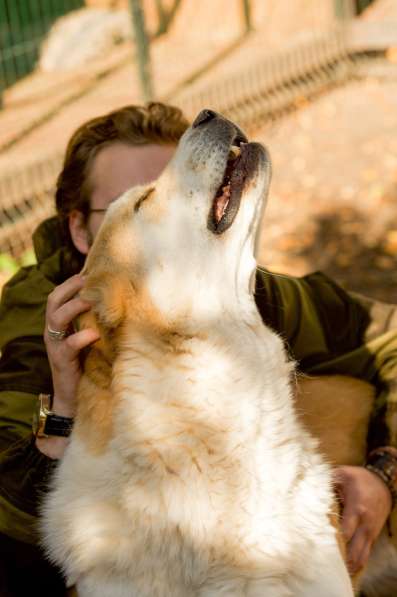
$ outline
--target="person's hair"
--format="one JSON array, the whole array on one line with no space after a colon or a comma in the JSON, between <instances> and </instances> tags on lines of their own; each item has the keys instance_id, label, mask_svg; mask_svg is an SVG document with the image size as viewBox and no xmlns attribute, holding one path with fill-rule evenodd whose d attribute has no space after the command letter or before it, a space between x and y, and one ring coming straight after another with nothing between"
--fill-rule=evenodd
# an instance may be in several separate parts
<instances>
[{"instance_id":1,"label":"person's hair","mask_svg":"<svg viewBox=\"0 0 397 597\"><path fill-rule=\"evenodd\" d=\"M181 110L175 107L154 102L143 106L126 106L99 117L93 118L78 128L71 138L68 144L62 170L57 180L55 198L56 208L64 242L68 244L70 249L75 250L69 233L68 218L73 209L81 211L86 221L89 215L91 190L89 176L93 160L101 149L117 141L136 146L148 144L176 144L189 125Z\"/></svg>"}]
</instances>

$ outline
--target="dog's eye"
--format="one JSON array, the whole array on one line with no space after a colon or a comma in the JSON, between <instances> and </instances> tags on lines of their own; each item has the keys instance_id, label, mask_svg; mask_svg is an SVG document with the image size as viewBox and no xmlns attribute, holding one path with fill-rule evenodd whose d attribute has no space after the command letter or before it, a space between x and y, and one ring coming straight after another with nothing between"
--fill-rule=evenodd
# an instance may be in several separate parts
<instances>
[{"instance_id":1,"label":"dog's eye","mask_svg":"<svg viewBox=\"0 0 397 597\"><path fill-rule=\"evenodd\" d=\"M134 207L134 211L137 212L140 208L143 202L148 199L155 189L153 188L149 189L144 193L144 195L139 198Z\"/></svg>"}]
</instances>

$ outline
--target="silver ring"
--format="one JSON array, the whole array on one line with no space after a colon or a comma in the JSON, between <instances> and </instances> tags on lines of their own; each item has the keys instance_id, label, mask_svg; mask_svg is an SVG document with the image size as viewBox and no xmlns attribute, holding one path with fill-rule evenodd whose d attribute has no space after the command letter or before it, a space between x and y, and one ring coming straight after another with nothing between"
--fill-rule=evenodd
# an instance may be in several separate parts
<instances>
[{"instance_id":1,"label":"silver ring","mask_svg":"<svg viewBox=\"0 0 397 597\"><path fill-rule=\"evenodd\" d=\"M64 339L67 334L66 330L62 330L60 331L51 329L49 325L47 325L47 327L48 335L51 340L60 341Z\"/></svg>"}]
</instances>

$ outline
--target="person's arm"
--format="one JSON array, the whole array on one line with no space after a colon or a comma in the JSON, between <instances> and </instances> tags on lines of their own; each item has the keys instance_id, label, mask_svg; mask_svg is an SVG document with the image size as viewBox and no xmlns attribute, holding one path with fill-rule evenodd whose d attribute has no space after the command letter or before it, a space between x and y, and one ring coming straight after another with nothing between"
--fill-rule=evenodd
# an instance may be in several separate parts
<instances>
[{"instance_id":1,"label":"person's arm","mask_svg":"<svg viewBox=\"0 0 397 597\"><path fill-rule=\"evenodd\" d=\"M40 495L46 490L49 477L66 447L67 438L55 437L36 439L32 434L32 418L39 393L53 394L53 410L56 414L73 417L75 408L74 402L79 373L70 361L78 362L77 355L81 347L95 340L97 336L86 331L85 338L81 334L71 334L61 346L50 344L51 368L49 363L42 333L47 325L45 314L47 295L30 293L11 284L4 294L1 309L2 354L0 361L0 530L11 537L32 543L36 541L35 523ZM69 298L83 285L83 280L73 277L49 293L55 295L56 301L51 301L46 313L53 326L65 324L65 330L76 314L87 308ZM61 321L57 319L61 308Z\"/></svg>"},{"instance_id":2,"label":"person's arm","mask_svg":"<svg viewBox=\"0 0 397 597\"><path fill-rule=\"evenodd\" d=\"M54 461L48 458L37 449L32 432L32 417L37 401L37 391L51 391L48 365L44 347L41 337L28 337L25 341L21 338L14 342L10 342L4 347L0 365L0 404L0 532L30 544L36 541L35 525L38 499L45 486L54 466Z\"/></svg>"},{"instance_id":3,"label":"person's arm","mask_svg":"<svg viewBox=\"0 0 397 597\"><path fill-rule=\"evenodd\" d=\"M320 272L301 278L271 274L259 268L257 274L256 297L257 305L264 321L282 335L293 358L297 360L302 371L314 375L339 373L360 378L374 384L378 390L368 438L369 459L373 465L376 454L372 450L384 448L393 454L397 441L396 401L397 359L397 307L368 299L352 293L348 293ZM376 468L341 466L336 471L335 478L336 486L343 503L342 527L347 541L350 567L354 572L362 567L368 559L371 547L384 525L391 511L393 490L381 471L376 472Z\"/></svg>"},{"instance_id":4,"label":"person's arm","mask_svg":"<svg viewBox=\"0 0 397 597\"><path fill-rule=\"evenodd\" d=\"M37 497L53 466L53 462L36 448L32 432L32 418L39 392L52 394L52 380L42 334L46 295L54 286L40 276L36 268L24 268L4 287L0 309L0 346L1 350L0 367L0 531L25 542L34 542L35 538L34 526L36 514Z\"/></svg>"},{"instance_id":5,"label":"person's arm","mask_svg":"<svg viewBox=\"0 0 397 597\"><path fill-rule=\"evenodd\" d=\"M37 449L31 428L31 420L37 399L37 395L16 391L1 391L0 396L0 437L1 441L0 456L0 532L26 543L35 543L37 539L37 532L36 525L38 513L37 508L41 494L45 491L49 479L56 465L56 461L49 458Z\"/></svg>"},{"instance_id":6,"label":"person's arm","mask_svg":"<svg viewBox=\"0 0 397 597\"><path fill-rule=\"evenodd\" d=\"M81 367L79 358L81 350L99 339L98 333L91 329L73 330L72 322L80 314L90 309L90 304L79 297L78 292L83 288L84 280L81 275L75 275L57 287L50 293L47 303L44 331L44 339L51 371L54 391L52 406L54 414L73 419L76 411L76 396L78 384L81 376ZM68 442L68 438L51 436L36 438L36 446L42 453L51 458L58 459L62 457ZM65 338L59 340L51 338L48 329L68 332Z\"/></svg>"},{"instance_id":7,"label":"person's arm","mask_svg":"<svg viewBox=\"0 0 397 597\"><path fill-rule=\"evenodd\" d=\"M368 441L368 451L387 445L397 446L397 307L347 292L326 276L318 272L301 278L274 274L258 268L255 298L262 318L285 339L286 345L292 357L298 361L300 370L310 375L333 374L345 374L368 381L376 387L377 393Z\"/></svg>"}]
</instances>

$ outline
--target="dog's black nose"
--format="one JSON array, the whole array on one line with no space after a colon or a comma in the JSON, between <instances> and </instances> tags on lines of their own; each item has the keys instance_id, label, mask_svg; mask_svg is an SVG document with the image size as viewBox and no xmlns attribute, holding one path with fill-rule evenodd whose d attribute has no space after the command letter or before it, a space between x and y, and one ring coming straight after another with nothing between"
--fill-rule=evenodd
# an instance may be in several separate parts
<instances>
[{"instance_id":1,"label":"dog's black nose","mask_svg":"<svg viewBox=\"0 0 397 597\"><path fill-rule=\"evenodd\" d=\"M194 121L192 125L193 129L203 124L212 120L217 116L216 112L213 111L209 109L203 109L198 115Z\"/></svg>"}]
</instances>

